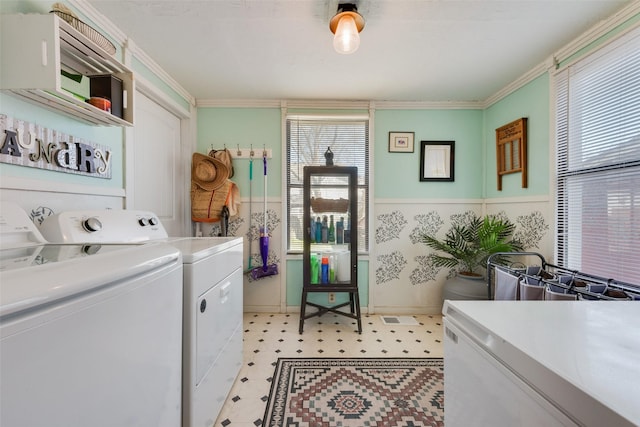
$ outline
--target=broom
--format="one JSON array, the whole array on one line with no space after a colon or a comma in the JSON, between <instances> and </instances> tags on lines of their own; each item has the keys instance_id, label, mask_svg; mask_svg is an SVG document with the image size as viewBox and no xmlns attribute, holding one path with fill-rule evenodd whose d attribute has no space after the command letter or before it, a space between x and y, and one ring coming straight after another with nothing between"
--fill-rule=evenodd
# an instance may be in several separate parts
<instances>
[{"instance_id":1,"label":"broom","mask_svg":"<svg viewBox=\"0 0 640 427\"><path fill-rule=\"evenodd\" d=\"M252 270L252 275L253 279L258 279L264 277L278 274L277 264L268 265L269 237L267 226L267 163L266 150L263 154L264 176L264 180L263 223L263 227L260 227L260 252L263 263L261 267L257 267Z\"/></svg>"}]
</instances>

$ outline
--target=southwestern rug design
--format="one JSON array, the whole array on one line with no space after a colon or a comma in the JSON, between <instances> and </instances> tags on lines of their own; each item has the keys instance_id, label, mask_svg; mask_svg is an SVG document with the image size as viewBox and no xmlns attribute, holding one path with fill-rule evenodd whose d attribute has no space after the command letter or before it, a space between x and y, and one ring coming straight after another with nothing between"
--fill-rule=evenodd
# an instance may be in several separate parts
<instances>
[{"instance_id":1,"label":"southwestern rug design","mask_svg":"<svg viewBox=\"0 0 640 427\"><path fill-rule=\"evenodd\" d=\"M263 427L372 427L376 426L405 427L444 426L444 366L442 358L279 358L275 370L268 402L263 420Z\"/></svg>"}]
</instances>

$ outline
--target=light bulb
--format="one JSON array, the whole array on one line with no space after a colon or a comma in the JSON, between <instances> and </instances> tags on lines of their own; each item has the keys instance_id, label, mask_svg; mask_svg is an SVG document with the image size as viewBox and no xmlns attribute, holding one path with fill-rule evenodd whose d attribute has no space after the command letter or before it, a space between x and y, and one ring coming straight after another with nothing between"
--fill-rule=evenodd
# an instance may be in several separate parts
<instances>
[{"instance_id":1,"label":"light bulb","mask_svg":"<svg viewBox=\"0 0 640 427\"><path fill-rule=\"evenodd\" d=\"M360 42L359 33L354 18L347 14L341 17L336 28L333 45L336 51L342 54L349 54L354 52L358 49Z\"/></svg>"}]
</instances>

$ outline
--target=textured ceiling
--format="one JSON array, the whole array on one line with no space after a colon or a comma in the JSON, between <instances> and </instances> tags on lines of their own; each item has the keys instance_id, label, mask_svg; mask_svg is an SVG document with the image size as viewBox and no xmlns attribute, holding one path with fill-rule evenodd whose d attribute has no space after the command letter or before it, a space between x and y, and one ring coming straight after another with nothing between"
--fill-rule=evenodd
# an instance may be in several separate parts
<instances>
[{"instance_id":1,"label":"textured ceiling","mask_svg":"<svg viewBox=\"0 0 640 427\"><path fill-rule=\"evenodd\" d=\"M87 2L116 25L190 93L199 100L228 99L291 99L421 101L483 101L537 65L600 21L612 15L630 2L625 0L361 0L356 2L366 22L359 50L351 55L340 55L333 50L329 21L337 10L338 0L88 0Z\"/></svg>"}]
</instances>

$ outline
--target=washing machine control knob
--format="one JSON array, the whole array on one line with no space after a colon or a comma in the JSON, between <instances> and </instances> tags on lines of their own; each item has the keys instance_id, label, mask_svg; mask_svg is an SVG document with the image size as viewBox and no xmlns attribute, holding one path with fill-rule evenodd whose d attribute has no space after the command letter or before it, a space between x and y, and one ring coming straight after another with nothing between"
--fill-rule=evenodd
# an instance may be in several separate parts
<instances>
[{"instance_id":1,"label":"washing machine control knob","mask_svg":"<svg viewBox=\"0 0 640 427\"><path fill-rule=\"evenodd\" d=\"M103 245L97 244L94 244L90 245L85 245L81 248L82 252L88 255L93 255L99 252L102 246Z\"/></svg>"},{"instance_id":2,"label":"washing machine control knob","mask_svg":"<svg viewBox=\"0 0 640 427\"><path fill-rule=\"evenodd\" d=\"M82 221L82 225L85 230L90 233L96 232L101 230L102 228L102 223L95 217L90 217Z\"/></svg>"},{"instance_id":3,"label":"washing machine control knob","mask_svg":"<svg viewBox=\"0 0 640 427\"><path fill-rule=\"evenodd\" d=\"M207 299L203 299L200 304L200 312L203 313L205 312L207 303L206 300Z\"/></svg>"},{"instance_id":4,"label":"washing machine control knob","mask_svg":"<svg viewBox=\"0 0 640 427\"><path fill-rule=\"evenodd\" d=\"M145 218L140 218L138 221L140 226L144 226L143 227L148 225L149 223L147 219Z\"/></svg>"},{"instance_id":5,"label":"washing machine control knob","mask_svg":"<svg viewBox=\"0 0 640 427\"><path fill-rule=\"evenodd\" d=\"M150 217L149 220L148 219L150 225L154 226L158 224L158 222L157 218L154 217Z\"/></svg>"}]
</instances>

